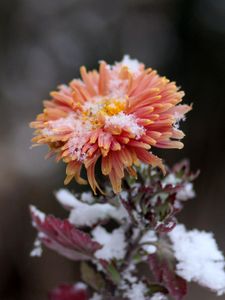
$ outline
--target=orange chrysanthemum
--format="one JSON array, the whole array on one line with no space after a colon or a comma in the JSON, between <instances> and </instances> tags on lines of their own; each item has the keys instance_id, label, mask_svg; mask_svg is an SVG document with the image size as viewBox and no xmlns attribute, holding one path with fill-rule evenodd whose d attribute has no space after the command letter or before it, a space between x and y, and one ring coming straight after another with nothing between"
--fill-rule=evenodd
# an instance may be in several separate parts
<instances>
[{"instance_id":1,"label":"orange chrysanthemum","mask_svg":"<svg viewBox=\"0 0 225 300\"><path fill-rule=\"evenodd\" d=\"M120 62L112 66L105 63L104 61L100 62L99 73L95 70L88 72L84 66L80 69L82 80L74 79L67 85L60 85L58 91L51 92L52 99L44 102L44 110L30 126L36 129L33 142L37 144L47 144L51 149L50 154L57 154L57 160L61 159L67 164L65 184L69 183L73 177L82 184L87 182L79 176L83 164L86 168L88 180L94 192L100 188L95 178L95 167L97 160L101 158L101 170L104 175L108 175L115 193L121 192L121 180L124 176L124 170L135 176L135 171L133 167L141 162L160 167L164 173L164 168L161 159L149 152L150 147L167 148L182 148L183 144L179 140L184 136L183 132L177 129L177 122L192 108L187 105L176 105L182 101L184 93L178 89L175 83L170 81L164 77L160 77L155 70L147 68L136 60L131 60L128 55Z\"/></svg>"}]
</instances>

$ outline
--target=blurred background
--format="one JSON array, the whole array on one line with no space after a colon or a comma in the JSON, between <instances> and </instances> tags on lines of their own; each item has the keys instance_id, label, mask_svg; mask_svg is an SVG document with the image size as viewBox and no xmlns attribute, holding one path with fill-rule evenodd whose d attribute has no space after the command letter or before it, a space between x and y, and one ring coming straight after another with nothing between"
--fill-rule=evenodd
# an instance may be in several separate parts
<instances>
[{"instance_id":1,"label":"blurred background","mask_svg":"<svg viewBox=\"0 0 225 300\"><path fill-rule=\"evenodd\" d=\"M201 174L196 183L197 198L187 203L185 209L179 217L180 221L186 223L188 228L197 228L213 231L221 249L225 251L225 119L225 1L205 0L73 0L0 0L0 7L0 130L1 134L0 151L0 300L39 300L46 299L46 292L60 282L72 282L76 280L78 272L77 265L45 249L42 259L29 257L36 231L31 227L28 207L31 203L43 210L62 217L64 213L55 200L53 192L63 186L64 172L64 164L56 164L51 160L47 161L43 158L47 150L42 148L29 149L32 132L27 125L42 108L42 100L48 97L48 92L61 83L66 83L73 78L79 76L79 66L84 64L89 68L97 67L97 63L101 58L110 63L121 60L124 54L129 54L177 82L186 92L185 102L189 103L194 102L194 108L182 126L186 134L184 151L169 150L164 157L171 163L186 157L190 158L192 169L201 169ZM192 284L187 300L205 299L210 300L217 299L216 295ZM78 190L73 182L69 188Z\"/></svg>"}]
</instances>

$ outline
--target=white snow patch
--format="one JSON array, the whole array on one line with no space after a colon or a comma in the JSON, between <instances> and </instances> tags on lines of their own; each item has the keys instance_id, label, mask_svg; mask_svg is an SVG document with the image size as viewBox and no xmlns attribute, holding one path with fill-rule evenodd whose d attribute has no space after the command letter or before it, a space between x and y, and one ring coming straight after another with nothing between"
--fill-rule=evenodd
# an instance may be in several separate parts
<instances>
[{"instance_id":1,"label":"white snow patch","mask_svg":"<svg viewBox=\"0 0 225 300\"><path fill-rule=\"evenodd\" d=\"M35 207L36 206L31 205L30 207L31 213L35 216L39 218L42 223L45 221L46 215ZM34 223L33 225L35 226Z\"/></svg>"},{"instance_id":2,"label":"white snow patch","mask_svg":"<svg viewBox=\"0 0 225 300\"><path fill-rule=\"evenodd\" d=\"M140 283L135 283L131 285L131 286L124 294L124 296L131 300L137 299L140 300L146 300L146 296L145 295L147 292L148 291L146 285L142 282L138 282Z\"/></svg>"},{"instance_id":3,"label":"white snow patch","mask_svg":"<svg viewBox=\"0 0 225 300\"><path fill-rule=\"evenodd\" d=\"M88 191L90 192L82 192L81 195L81 200L84 202L91 203L89 204L93 203L94 199L92 192Z\"/></svg>"},{"instance_id":4,"label":"white snow patch","mask_svg":"<svg viewBox=\"0 0 225 300\"><path fill-rule=\"evenodd\" d=\"M96 258L101 259L109 260L114 258L119 259L123 259L125 255L126 245L127 247L125 240L125 234L123 228L119 227L121 228L116 229L111 233L107 232L106 229L101 226L97 226L93 231L92 229L92 234L94 238L94 240L103 245L102 249L96 251L95 254Z\"/></svg>"},{"instance_id":5,"label":"white snow patch","mask_svg":"<svg viewBox=\"0 0 225 300\"><path fill-rule=\"evenodd\" d=\"M176 268L178 276L179 275L188 281L194 281L213 290L217 292L218 295L222 295L225 291L225 263L223 254L219 251L215 240L212 233L208 233L203 231L199 231L195 229L190 231L186 230L184 225L179 224L168 234L172 242L175 256L178 261Z\"/></svg>"},{"instance_id":6,"label":"white snow patch","mask_svg":"<svg viewBox=\"0 0 225 300\"><path fill-rule=\"evenodd\" d=\"M122 291L126 292L130 289L130 285L137 283L138 279L133 273L135 272L136 268L135 264L133 263L132 263L122 272L121 277L121 279L119 287Z\"/></svg>"},{"instance_id":7,"label":"white snow patch","mask_svg":"<svg viewBox=\"0 0 225 300\"><path fill-rule=\"evenodd\" d=\"M149 299L152 300L167 300L168 299L164 294L160 293L156 293Z\"/></svg>"},{"instance_id":8,"label":"white snow patch","mask_svg":"<svg viewBox=\"0 0 225 300\"><path fill-rule=\"evenodd\" d=\"M130 265L122 274L122 281L124 286L121 288L125 287L126 289L128 286L127 283L133 284L134 283L136 283L138 279L134 274L133 276L133 272L134 272L136 268L135 264L130 264ZM128 282L126 283L124 282Z\"/></svg>"},{"instance_id":9,"label":"white snow patch","mask_svg":"<svg viewBox=\"0 0 225 300\"><path fill-rule=\"evenodd\" d=\"M175 174L171 173L162 180L162 186L165 187L165 186L170 184L170 185L174 186L179 183L181 183L181 179L175 176Z\"/></svg>"},{"instance_id":10,"label":"white snow patch","mask_svg":"<svg viewBox=\"0 0 225 300\"><path fill-rule=\"evenodd\" d=\"M176 111L174 114L175 122L173 125L173 126L175 129L179 129L180 125L180 121L183 121L183 123L186 119L186 117L182 114Z\"/></svg>"},{"instance_id":11,"label":"white snow patch","mask_svg":"<svg viewBox=\"0 0 225 300\"><path fill-rule=\"evenodd\" d=\"M129 71L133 73L139 74L140 72L140 65L141 65L139 61L136 59L131 59L129 55L124 55L124 56L121 62L121 65L124 66L128 67Z\"/></svg>"},{"instance_id":12,"label":"white snow patch","mask_svg":"<svg viewBox=\"0 0 225 300\"><path fill-rule=\"evenodd\" d=\"M141 229L137 227L134 227L132 233L132 241L135 241L138 237L141 231Z\"/></svg>"},{"instance_id":13,"label":"white snow patch","mask_svg":"<svg viewBox=\"0 0 225 300\"><path fill-rule=\"evenodd\" d=\"M145 244L141 247L149 254L152 254L156 252L157 249L155 245L152 245L153 242L154 244L157 240L157 237L154 231L152 230L148 230L150 231L147 231L140 241L140 244Z\"/></svg>"},{"instance_id":14,"label":"white snow patch","mask_svg":"<svg viewBox=\"0 0 225 300\"><path fill-rule=\"evenodd\" d=\"M123 112L121 112L116 115L110 116L106 116L105 120L105 124L106 128L110 126L121 127L119 128L124 129L130 132L135 135L137 139L141 137L141 135L143 135L145 131L144 127L137 124L137 121L135 116L131 114L128 115Z\"/></svg>"},{"instance_id":15,"label":"white snow patch","mask_svg":"<svg viewBox=\"0 0 225 300\"><path fill-rule=\"evenodd\" d=\"M66 189L59 189L55 194L56 197L60 204L63 205L63 206L71 209L75 207L73 206L79 205L80 202L77 199L73 194ZM76 203L79 202L78 204Z\"/></svg>"},{"instance_id":16,"label":"white snow patch","mask_svg":"<svg viewBox=\"0 0 225 300\"><path fill-rule=\"evenodd\" d=\"M39 257L41 256L43 251L42 247L41 238L46 237L46 235L44 233L40 232L38 232L37 237L34 242L34 247L32 251L30 252L30 256L33 257Z\"/></svg>"},{"instance_id":17,"label":"white snow patch","mask_svg":"<svg viewBox=\"0 0 225 300\"><path fill-rule=\"evenodd\" d=\"M103 300L102 296L96 293L94 293L94 295L88 300Z\"/></svg>"},{"instance_id":18,"label":"white snow patch","mask_svg":"<svg viewBox=\"0 0 225 300\"><path fill-rule=\"evenodd\" d=\"M87 285L82 282L78 282L73 286L78 290L86 290L87 289Z\"/></svg>"},{"instance_id":19,"label":"white snow patch","mask_svg":"<svg viewBox=\"0 0 225 300\"><path fill-rule=\"evenodd\" d=\"M128 198L128 192L126 191L121 191L120 196L123 200L127 200Z\"/></svg>"},{"instance_id":20,"label":"white snow patch","mask_svg":"<svg viewBox=\"0 0 225 300\"><path fill-rule=\"evenodd\" d=\"M120 222L124 219L130 219L125 209L122 205L119 207L115 207L110 204L106 203L96 204L91 204L83 203L76 198L72 193L65 189L60 189L56 194L57 199L63 206L70 207L71 209L69 217L69 221L73 224L79 226L91 226L97 223L97 222L111 217Z\"/></svg>"},{"instance_id":21,"label":"white snow patch","mask_svg":"<svg viewBox=\"0 0 225 300\"><path fill-rule=\"evenodd\" d=\"M180 189L177 193L177 199L182 200L180 201L185 201L187 200L195 197L195 192L193 188L193 184L189 182L188 182L186 183L185 183L184 187Z\"/></svg>"},{"instance_id":22,"label":"white snow patch","mask_svg":"<svg viewBox=\"0 0 225 300\"><path fill-rule=\"evenodd\" d=\"M32 251L30 252L30 256L33 257L41 257L43 251L41 241L37 238L34 243L34 247Z\"/></svg>"}]
</instances>

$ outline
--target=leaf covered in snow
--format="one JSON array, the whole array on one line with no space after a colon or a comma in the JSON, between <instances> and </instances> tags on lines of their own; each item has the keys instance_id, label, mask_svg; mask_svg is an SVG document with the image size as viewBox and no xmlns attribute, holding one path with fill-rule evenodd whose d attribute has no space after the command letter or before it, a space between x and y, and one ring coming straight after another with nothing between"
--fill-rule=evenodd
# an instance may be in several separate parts
<instances>
[{"instance_id":1,"label":"leaf covered in snow","mask_svg":"<svg viewBox=\"0 0 225 300\"><path fill-rule=\"evenodd\" d=\"M78 229L67 220L62 220L50 215L51 216L44 216L35 208L31 206L31 213L33 224L37 229L41 235L39 233L39 238L44 245L49 248L70 259L75 260L85 260L93 257L94 253L102 247L98 242L92 240L90 235Z\"/></svg>"}]
</instances>

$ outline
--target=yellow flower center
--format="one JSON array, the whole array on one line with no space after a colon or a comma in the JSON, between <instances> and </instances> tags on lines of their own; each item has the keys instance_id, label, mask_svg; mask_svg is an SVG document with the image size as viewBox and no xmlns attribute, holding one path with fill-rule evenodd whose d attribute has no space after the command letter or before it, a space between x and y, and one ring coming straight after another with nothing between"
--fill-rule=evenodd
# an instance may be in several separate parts
<instances>
[{"instance_id":1,"label":"yellow flower center","mask_svg":"<svg viewBox=\"0 0 225 300\"><path fill-rule=\"evenodd\" d=\"M116 115L125 110L127 101L123 98L101 98L103 99L98 99L98 101L94 102L89 106L84 108L82 112L82 119L85 123L87 121L91 123L93 127L98 127L103 125L106 116L111 116L109 117Z\"/></svg>"},{"instance_id":2,"label":"yellow flower center","mask_svg":"<svg viewBox=\"0 0 225 300\"><path fill-rule=\"evenodd\" d=\"M103 108L100 110L104 113L110 116L116 115L117 114L124 110L126 106L126 101L123 99L119 99L109 98L111 99L106 99L104 102Z\"/></svg>"}]
</instances>

